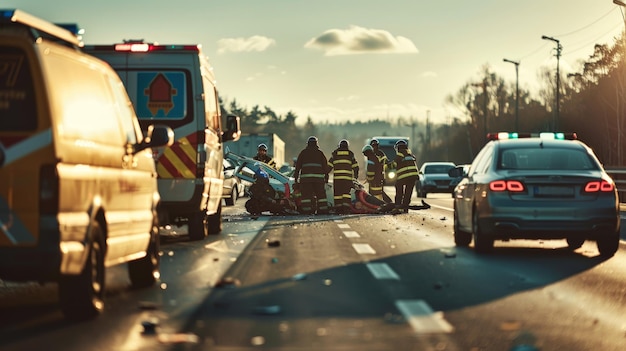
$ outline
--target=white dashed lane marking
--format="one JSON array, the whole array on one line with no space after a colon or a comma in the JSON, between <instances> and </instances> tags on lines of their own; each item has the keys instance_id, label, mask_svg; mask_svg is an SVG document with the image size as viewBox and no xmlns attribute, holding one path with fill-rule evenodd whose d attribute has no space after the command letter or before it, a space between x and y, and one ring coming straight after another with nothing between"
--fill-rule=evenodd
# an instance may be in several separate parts
<instances>
[{"instance_id":1,"label":"white dashed lane marking","mask_svg":"<svg viewBox=\"0 0 626 351\"><path fill-rule=\"evenodd\" d=\"M366 265L372 275L377 279L381 280L385 279L390 280L399 280L400 278L394 270L390 266L385 263L369 263Z\"/></svg>"},{"instance_id":2,"label":"white dashed lane marking","mask_svg":"<svg viewBox=\"0 0 626 351\"><path fill-rule=\"evenodd\" d=\"M361 236L355 231L344 231L343 233L345 237L350 238L358 238Z\"/></svg>"},{"instance_id":3,"label":"white dashed lane marking","mask_svg":"<svg viewBox=\"0 0 626 351\"><path fill-rule=\"evenodd\" d=\"M449 333L453 332L454 327L446 321L442 312L436 312L423 300L395 300L396 307L417 334ZM400 276L386 263L368 263L366 266L374 278L381 280L400 280ZM358 254L376 254L375 250L368 244L364 243L353 243L352 246ZM361 236L355 231L346 229L351 229L349 225L337 220L338 227L342 229L343 233L346 238L358 238Z\"/></svg>"},{"instance_id":4,"label":"white dashed lane marking","mask_svg":"<svg viewBox=\"0 0 626 351\"><path fill-rule=\"evenodd\" d=\"M423 300L397 300L395 303L398 309L409 323L416 333L420 334L443 333L451 333L454 329L445 319L442 312L434 312L430 306Z\"/></svg>"},{"instance_id":5,"label":"white dashed lane marking","mask_svg":"<svg viewBox=\"0 0 626 351\"><path fill-rule=\"evenodd\" d=\"M376 252L369 244L363 243L353 243L352 245L355 250L358 254L376 254Z\"/></svg>"}]
</instances>

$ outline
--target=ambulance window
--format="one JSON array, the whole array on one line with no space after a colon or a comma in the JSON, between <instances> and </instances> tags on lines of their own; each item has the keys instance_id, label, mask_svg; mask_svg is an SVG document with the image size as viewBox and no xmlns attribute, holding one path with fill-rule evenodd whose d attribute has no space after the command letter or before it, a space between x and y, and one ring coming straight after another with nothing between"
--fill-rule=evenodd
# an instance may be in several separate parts
<instances>
[{"instance_id":1,"label":"ambulance window","mask_svg":"<svg viewBox=\"0 0 626 351\"><path fill-rule=\"evenodd\" d=\"M219 104L218 99L217 92L214 85L207 77L203 75L203 82L205 94L205 114L208 128L215 130L220 130L220 121Z\"/></svg>"},{"instance_id":2,"label":"ambulance window","mask_svg":"<svg viewBox=\"0 0 626 351\"><path fill-rule=\"evenodd\" d=\"M0 116L0 131L31 131L37 129L37 112L34 87L32 74L29 67L28 59L23 51L17 48L4 45L0 47Z\"/></svg>"}]
</instances>

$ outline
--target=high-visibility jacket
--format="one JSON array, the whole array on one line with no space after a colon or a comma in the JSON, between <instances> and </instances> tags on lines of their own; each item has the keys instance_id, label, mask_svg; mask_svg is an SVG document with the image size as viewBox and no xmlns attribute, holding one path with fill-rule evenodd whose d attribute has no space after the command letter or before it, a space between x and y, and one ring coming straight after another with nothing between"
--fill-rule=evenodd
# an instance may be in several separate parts
<instances>
[{"instance_id":1,"label":"high-visibility jacket","mask_svg":"<svg viewBox=\"0 0 626 351\"><path fill-rule=\"evenodd\" d=\"M295 182L305 183L318 182L323 183L327 180L328 174L328 160L322 151L316 146L309 145L301 151L297 159L294 174Z\"/></svg>"},{"instance_id":2,"label":"high-visibility jacket","mask_svg":"<svg viewBox=\"0 0 626 351\"><path fill-rule=\"evenodd\" d=\"M366 176L368 182L370 183L384 179L383 166L380 162L378 157L372 154L370 156L366 155L367 159Z\"/></svg>"},{"instance_id":3,"label":"high-visibility jacket","mask_svg":"<svg viewBox=\"0 0 626 351\"><path fill-rule=\"evenodd\" d=\"M384 179L384 175L386 171L387 166L389 162L388 158L384 152L381 150L379 149L375 151L375 154L381 164L382 168L381 166L380 172L382 173Z\"/></svg>"},{"instance_id":4,"label":"high-visibility jacket","mask_svg":"<svg viewBox=\"0 0 626 351\"><path fill-rule=\"evenodd\" d=\"M254 156L253 159L256 160L263 162L267 164L271 167L275 169L277 169L276 163L275 162L272 158L267 155L262 156L258 154Z\"/></svg>"},{"instance_id":5,"label":"high-visibility jacket","mask_svg":"<svg viewBox=\"0 0 626 351\"><path fill-rule=\"evenodd\" d=\"M353 152L347 149L337 148L339 149L334 150L331 157L328 161L329 171L333 170L333 180L346 180L351 181L354 179L358 178L359 168L358 163L355 157Z\"/></svg>"},{"instance_id":6,"label":"high-visibility jacket","mask_svg":"<svg viewBox=\"0 0 626 351\"><path fill-rule=\"evenodd\" d=\"M397 151L396 156L392 162L391 167L396 169L396 179L399 180L412 176L418 177L418 170L415 156L407 149L401 149Z\"/></svg>"}]
</instances>

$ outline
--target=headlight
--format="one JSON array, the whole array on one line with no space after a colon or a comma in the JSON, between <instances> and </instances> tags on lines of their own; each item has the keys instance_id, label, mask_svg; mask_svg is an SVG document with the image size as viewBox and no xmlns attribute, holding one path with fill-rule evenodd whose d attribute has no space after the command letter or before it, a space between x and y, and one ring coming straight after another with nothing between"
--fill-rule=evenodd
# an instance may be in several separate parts
<instances>
[{"instance_id":1,"label":"headlight","mask_svg":"<svg viewBox=\"0 0 626 351\"><path fill-rule=\"evenodd\" d=\"M396 174L394 171L390 171L392 172L388 172L387 177L392 179L395 178Z\"/></svg>"}]
</instances>

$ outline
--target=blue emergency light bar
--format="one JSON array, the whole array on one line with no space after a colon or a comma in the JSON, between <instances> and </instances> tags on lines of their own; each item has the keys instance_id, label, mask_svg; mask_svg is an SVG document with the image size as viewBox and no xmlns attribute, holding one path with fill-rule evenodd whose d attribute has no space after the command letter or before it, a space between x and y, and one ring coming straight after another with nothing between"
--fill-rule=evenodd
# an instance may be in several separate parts
<instances>
[{"instance_id":1,"label":"blue emergency light bar","mask_svg":"<svg viewBox=\"0 0 626 351\"><path fill-rule=\"evenodd\" d=\"M511 139L532 138L536 138L552 140L577 140L577 133L550 132L530 133L502 132L499 132L497 133L487 133L487 140L502 140Z\"/></svg>"}]
</instances>

